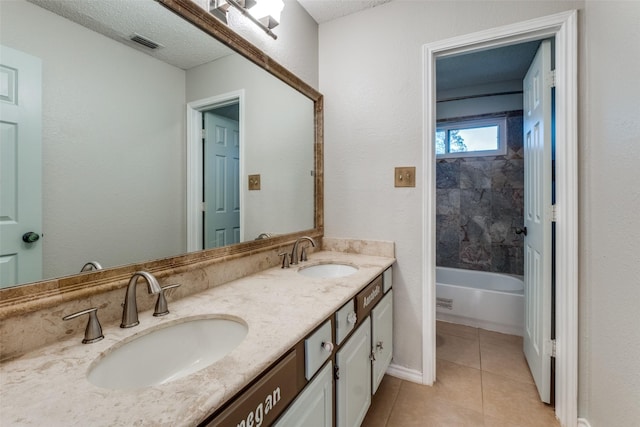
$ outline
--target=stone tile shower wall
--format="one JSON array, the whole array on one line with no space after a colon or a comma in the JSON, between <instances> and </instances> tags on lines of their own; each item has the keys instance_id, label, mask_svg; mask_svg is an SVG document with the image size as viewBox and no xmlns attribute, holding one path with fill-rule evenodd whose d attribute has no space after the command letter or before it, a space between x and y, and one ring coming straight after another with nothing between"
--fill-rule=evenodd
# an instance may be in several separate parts
<instances>
[{"instance_id":1,"label":"stone tile shower wall","mask_svg":"<svg viewBox=\"0 0 640 427\"><path fill-rule=\"evenodd\" d=\"M437 204L436 212L437 228L437 265L442 266L522 275L524 270L523 237L515 233L515 228L523 226L524 196L524 172L522 122L522 111L507 113L507 154L499 156L471 157L437 160L436 169Z\"/></svg>"}]
</instances>

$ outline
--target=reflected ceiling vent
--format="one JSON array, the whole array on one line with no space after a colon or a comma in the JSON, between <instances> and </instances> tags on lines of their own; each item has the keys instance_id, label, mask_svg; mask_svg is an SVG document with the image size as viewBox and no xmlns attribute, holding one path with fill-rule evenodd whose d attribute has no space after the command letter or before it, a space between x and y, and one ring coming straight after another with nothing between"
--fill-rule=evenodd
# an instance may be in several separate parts
<instances>
[{"instance_id":1,"label":"reflected ceiling vent","mask_svg":"<svg viewBox=\"0 0 640 427\"><path fill-rule=\"evenodd\" d=\"M130 40L147 48L154 50L159 48L163 48L164 46L159 43L153 41L139 34L135 33L130 37Z\"/></svg>"}]
</instances>

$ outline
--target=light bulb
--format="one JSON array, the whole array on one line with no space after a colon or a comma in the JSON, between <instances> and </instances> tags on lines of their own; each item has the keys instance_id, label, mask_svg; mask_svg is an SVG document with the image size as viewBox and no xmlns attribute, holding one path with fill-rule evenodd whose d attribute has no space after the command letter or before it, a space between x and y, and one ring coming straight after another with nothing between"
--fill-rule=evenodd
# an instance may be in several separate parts
<instances>
[{"instance_id":1,"label":"light bulb","mask_svg":"<svg viewBox=\"0 0 640 427\"><path fill-rule=\"evenodd\" d=\"M269 28L273 28L279 24L281 13L284 7L284 2L281 0L258 0L257 4L248 11L257 19L260 20L263 24Z\"/></svg>"}]
</instances>

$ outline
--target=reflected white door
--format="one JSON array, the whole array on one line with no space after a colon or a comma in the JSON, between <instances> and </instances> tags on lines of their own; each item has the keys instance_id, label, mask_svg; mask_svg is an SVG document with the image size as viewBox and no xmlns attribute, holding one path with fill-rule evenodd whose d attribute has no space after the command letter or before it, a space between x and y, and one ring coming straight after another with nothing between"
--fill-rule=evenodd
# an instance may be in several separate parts
<instances>
[{"instance_id":1,"label":"reflected white door","mask_svg":"<svg viewBox=\"0 0 640 427\"><path fill-rule=\"evenodd\" d=\"M42 63L40 59L7 47L0 46L0 287L35 281L42 279L42 242L39 238L42 230L41 172L42 168L41 149L41 119L42 115L41 100ZM26 233L32 233L26 240L37 240L30 243L22 240Z\"/></svg>"},{"instance_id":2,"label":"reflected white door","mask_svg":"<svg viewBox=\"0 0 640 427\"><path fill-rule=\"evenodd\" d=\"M543 41L524 79L524 116L523 120L525 168L525 223L527 234L524 241L525 283L525 319L524 352L542 401L550 403L551 321L551 203L551 142L552 104L551 47L549 41Z\"/></svg>"},{"instance_id":3,"label":"reflected white door","mask_svg":"<svg viewBox=\"0 0 640 427\"><path fill-rule=\"evenodd\" d=\"M237 121L220 116L211 111L203 112L203 121L205 130L204 149L204 250L240 242L240 201L239 152L239 127Z\"/></svg>"}]
</instances>

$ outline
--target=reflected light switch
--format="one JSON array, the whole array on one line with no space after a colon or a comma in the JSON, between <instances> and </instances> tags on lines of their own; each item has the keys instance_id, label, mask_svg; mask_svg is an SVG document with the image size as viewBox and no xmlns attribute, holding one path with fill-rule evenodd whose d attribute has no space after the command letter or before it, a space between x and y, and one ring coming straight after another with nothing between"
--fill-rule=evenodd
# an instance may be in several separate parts
<instances>
[{"instance_id":1,"label":"reflected light switch","mask_svg":"<svg viewBox=\"0 0 640 427\"><path fill-rule=\"evenodd\" d=\"M256 174L252 175L248 175L248 190L260 190L260 174Z\"/></svg>"},{"instance_id":2,"label":"reflected light switch","mask_svg":"<svg viewBox=\"0 0 640 427\"><path fill-rule=\"evenodd\" d=\"M415 187L416 183L415 173L416 169L415 167L395 167L395 187Z\"/></svg>"}]
</instances>

